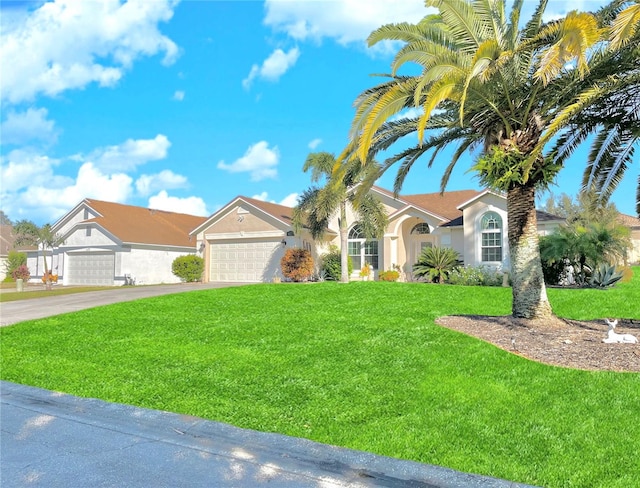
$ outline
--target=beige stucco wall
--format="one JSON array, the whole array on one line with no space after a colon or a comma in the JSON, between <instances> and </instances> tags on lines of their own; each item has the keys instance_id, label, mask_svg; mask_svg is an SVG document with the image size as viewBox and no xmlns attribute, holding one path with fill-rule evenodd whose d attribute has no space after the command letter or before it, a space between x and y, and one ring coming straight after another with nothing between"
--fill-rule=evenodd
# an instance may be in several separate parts
<instances>
[{"instance_id":1,"label":"beige stucco wall","mask_svg":"<svg viewBox=\"0 0 640 488\"><path fill-rule=\"evenodd\" d=\"M632 247L629 252L627 256L627 260L629 264L640 264L640 229L632 229L630 239L631 239Z\"/></svg>"},{"instance_id":2,"label":"beige stucco wall","mask_svg":"<svg viewBox=\"0 0 640 488\"><path fill-rule=\"evenodd\" d=\"M506 209L506 200L490 193L488 193L465 208L463 209L464 227L464 265L477 266L484 264L494 265L498 263L483 263L481 260L481 254L480 223L482 216L487 212L492 211L497 213L502 219L502 255L503 259L500 265L504 267L508 266L507 214Z\"/></svg>"},{"instance_id":3,"label":"beige stucco wall","mask_svg":"<svg viewBox=\"0 0 640 488\"><path fill-rule=\"evenodd\" d=\"M249 212L249 208L244 208L237 206L230 210L228 213L217 220L209 227L204 230L205 235L213 233L229 233L252 232L264 232L281 230L277 227L267 222L261 218Z\"/></svg>"}]
</instances>

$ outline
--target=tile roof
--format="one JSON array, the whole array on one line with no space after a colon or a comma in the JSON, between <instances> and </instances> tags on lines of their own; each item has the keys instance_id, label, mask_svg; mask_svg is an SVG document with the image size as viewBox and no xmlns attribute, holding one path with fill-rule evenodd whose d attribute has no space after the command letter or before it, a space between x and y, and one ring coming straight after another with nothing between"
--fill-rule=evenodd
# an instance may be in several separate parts
<instances>
[{"instance_id":1,"label":"tile roof","mask_svg":"<svg viewBox=\"0 0 640 488\"><path fill-rule=\"evenodd\" d=\"M459 191L452 191L442 194L438 192L425 194L401 195L400 198L405 201L410 203L430 212L441 216L449 220L454 220L462 215L462 211L457 209L458 206L476 197L482 192L474 190L463 190Z\"/></svg>"},{"instance_id":2,"label":"tile roof","mask_svg":"<svg viewBox=\"0 0 640 488\"><path fill-rule=\"evenodd\" d=\"M0 255L7 256L10 250L13 249L15 237L13 233L13 227L10 225L0 225Z\"/></svg>"},{"instance_id":3,"label":"tile roof","mask_svg":"<svg viewBox=\"0 0 640 488\"><path fill-rule=\"evenodd\" d=\"M264 201L242 196L237 198L240 198L248 202L266 213L287 224L291 225L293 208L274 203Z\"/></svg>"},{"instance_id":4,"label":"tile roof","mask_svg":"<svg viewBox=\"0 0 640 488\"><path fill-rule=\"evenodd\" d=\"M631 228L636 227L640 227L640 218L635 217L630 215L620 213L619 216L619 222L623 225Z\"/></svg>"},{"instance_id":5,"label":"tile roof","mask_svg":"<svg viewBox=\"0 0 640 488\"><path fill-rule=\"evenodd\" d=\"M85 222L96 222L123 242L129 243L163 245L174 246L195 247L196 243L189 235L190 231L204 222L206 218L192 215L170 212L90 199L84 199L87 205L101 215Z\"/></svg>"}]
</instances>

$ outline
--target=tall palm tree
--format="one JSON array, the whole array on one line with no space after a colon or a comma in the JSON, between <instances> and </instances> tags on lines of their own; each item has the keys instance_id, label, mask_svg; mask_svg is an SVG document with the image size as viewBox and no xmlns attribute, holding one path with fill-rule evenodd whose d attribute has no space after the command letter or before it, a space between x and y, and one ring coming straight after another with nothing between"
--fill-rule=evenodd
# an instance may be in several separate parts
<instances>
[{"instance_id":1,"label":"tall palm tree","mask_svg":"<svg viewBox=\"0 0 640 488\"><path fill-rule=\"evenodd\" d=\"M504 0L426 0L426 6L438 8L438 14L427 16L417 24L402 23L382 26L369 36L369 46L387 40L405 42L394 58L390 80L363 92L356 100L356 112L352 126L351 145L339 159L365 161L409 135L417 135L417 144L385 160L378 175L400 162L393 190L398 193L407 174L418 158L431 153L427 166L432 166L439 152L450 144L458 145L441 179L441 192L445 189L452 169L467 150L478 157L475 167L483 184L507 193L508 231L513 288L512 314L517 317L534 318L552 316L552 311L546 295L539 252L535 204L536 191L550 184L564 163L552 152L542 152L551 134L556 134L571 122L570 110L590 91L579 83L589 74L591 59L600 52L597 47L601 34L596 16L590 13L570 12L565 18L547 23L542 22L547 0L540 0L531 18L520 28L520 15L525 0L515 0L511 12L507 16ZM397 120L396 115L406 108L421 108L421 116ZM421 68L420 75L406 76L397 74L409 62ZM600 65L614 75L617 66L611 61Z\"/></svg>"},{"instance_id":2,"label":"tall palm tree","mask_svg":"<svg viewBox=\"0 0 640 488\"><path fill-rule=\"evenodd\" d=\"M348 242L347 205L350 204L353 210L359 217L359 224L367 238L378 238L382 236L388 223L387 214L381 202L372 195L367 194L362 198L355 198L355 188L361 181L367 172L377 170L374 162L366 167L351 165L349 172L334 175L336 160L334 155L326 152L310 153L303 166L303 172L311 171L311 179L313 183L318 183L325 179L326 184L322 187L313 186L303 192L293 212L293 220L294 226L298 231L304 224L308 227L314 239L318 240L322 239L332 218L338 214L341 257L341 282L349 282L348 265Z\"/></svg>"}]
</instances>

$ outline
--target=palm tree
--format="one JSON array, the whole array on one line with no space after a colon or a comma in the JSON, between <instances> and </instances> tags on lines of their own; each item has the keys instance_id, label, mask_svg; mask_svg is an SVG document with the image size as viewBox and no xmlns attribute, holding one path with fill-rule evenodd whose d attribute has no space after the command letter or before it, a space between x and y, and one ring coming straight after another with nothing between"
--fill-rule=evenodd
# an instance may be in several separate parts
<instances>
[{"instance_id":1,"label":"palm tree","mask_svg":"<svg viewBox=\"0 0 640 488\"><path fill-rule=\"evenodd\" d=\"M520 15L524 0L515 0L510 14L506 15L505 0L426 0L425 5L439 9L438 15L429 15L417 24L402 23L382 26L369 36L369 46L385 40L402 41L404 45L395 56L389 80L363 92L356 100L356 112L352 126L350 146L339 159L365 161L409 135L417 135L417 144L387 159L377 175L369 178L367 183L400 161L393 191L399 192L405 178L415 161L431 152L428 167L432 166L439 152L450 144L458 145L441 179L441 192L445 188L453 168L465 151L480 156L474 166L482 183L507 193L508 230L513 288L512 314L516 317L539 318L553 316L545 289L539 252L535 204L536 192L550 184L564 163L552 152L544 154L543 149L551 134L556 134L571 123L574 106L591 92L579 83L589 74L591 59L599 55L597 44L601 40L597 17L590 13L570 12L565 18L546 23L542 19L548 0L540 0L531 18L520 30ZM402 76L397 73L408 62L422 68L418 76ZM406 108L420 108L422 112L418 117L396 119L396 115ZM609 63L599 63L600 72L616 73L617 67L610 53Z\"/></svg>"},{"instance_id":2,"label":"palm tree","mask_svg":"<svg viewBox=\"0 0 640 488\"><path fill-rule=\"evenodd\" d=\"M440 284L444 283L448 276L455 267L461 264L459 253L453 249L445 247L426 247L423 250L417 262L413 267L413 272L416 277L424 277L428 276L433 280Z\"/></svg>"},{"instance_id":3,"label":"palm tree","mask_svg":"<svg viewBox=\"0 0 640 488\"><path fill-rule=\"evenodd\" d=\"M337 213L338 217L341 255L341 282L349 282L348 265L348 245L347 204L350 204L355 213L359 216L359 223L365 236L369 238L378 238L382 236L388 223L387 214L381 202L372 195L367 194L362 198L355 198L354 188L358 185L368 171L377 170L375 162L365 167L351 165L351 170L344 173L333 173L336 166L336 159L334 155L326 152L310 153L303 166L303 172L311 171L311 179L313 183L318 183L324 179L326 183L324 187L313 186L303 192L293 212L293 223L297 233L304 224L308 227L314 240L322 239L328 227L329 222Z\"/></svg>"},{"instance_id":4,"label":"palm tree","mask_svg":"<svg viewBox=\"0 0 640 488\"><path fill-rule=\"evenodd\" d=\"M43 251L44 273L46 288L51 290L51 274L49 269L46 255L48 249L52 249L63 243L63 238L54 232L50 224L46 224L41 227L30 221L26 220L21 220L16 222L13 228L15 236L15 245L20 246L25 245L36 246Z\"/></svg>"},{"instance_id":5,"label":"palm tree","mask_svg":"<svg viewBox=\"0 0 640 488\"><path fill-rule=\"evenodd\" d=\"M609 40L608 48L597 53L592 59L590 72L581 80L576 80L581 92L589 94L572 110L567 110L565 117L571 117L569 128L557 141L554 150L557 154L557 160L564 162L578 145L590 136L595 135L582 181L583 190L596 191L601 204L605 204L618 185L627 169L632 166L635 148L640 140L640 1L616 0L599 10L596 15L600 26ZM636 198L636 211L640 217L640 174ZM610 67L615 64L616 68L614 77Z\"/></svg>"}]
</instances>

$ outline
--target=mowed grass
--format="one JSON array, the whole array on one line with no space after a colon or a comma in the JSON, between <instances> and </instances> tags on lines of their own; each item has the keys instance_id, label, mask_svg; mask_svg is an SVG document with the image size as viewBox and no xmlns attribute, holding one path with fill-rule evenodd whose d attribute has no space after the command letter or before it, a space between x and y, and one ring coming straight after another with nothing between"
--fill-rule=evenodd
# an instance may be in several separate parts
<instances>
[{"instance_id":1,"label":"mowed grass","mask_svg":"<svg viewBox=\"0 0 640 488\"><path fill-rule=\"evenodd\" d=\"M437 316L452 314L509 314L511 289L373 282L348 284L260 285L185 293L131 302L0 328L2 379L78 395L199 416L247 428L308 438L322 442L548 487L640 487L640 374L580 371L538 364L433 323ZM640 319L640 270L636 267L634 281L610 290L548 290L557 313L569 318L591 319L610 316Z\"/></svg>"}]
</instances>

